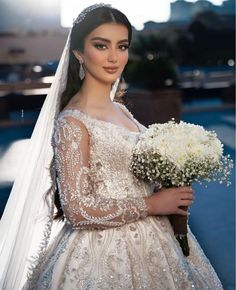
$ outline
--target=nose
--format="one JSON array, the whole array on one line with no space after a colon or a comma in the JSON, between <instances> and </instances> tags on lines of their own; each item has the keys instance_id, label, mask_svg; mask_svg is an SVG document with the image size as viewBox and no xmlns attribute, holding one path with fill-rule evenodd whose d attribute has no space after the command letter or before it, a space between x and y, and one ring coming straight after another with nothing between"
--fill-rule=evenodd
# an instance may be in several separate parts
<instances>
[{"instance_id":1,"label":"nose","mask_svg":"<svg viewBox=\"0 0 236 290\"><path fill-rule=\"evenodd\" d=\"M117 50L112 48L111 48L109 52L108 59L109 62L116 63L118 59L117 52Z\"/></svg>"}]
</instances>

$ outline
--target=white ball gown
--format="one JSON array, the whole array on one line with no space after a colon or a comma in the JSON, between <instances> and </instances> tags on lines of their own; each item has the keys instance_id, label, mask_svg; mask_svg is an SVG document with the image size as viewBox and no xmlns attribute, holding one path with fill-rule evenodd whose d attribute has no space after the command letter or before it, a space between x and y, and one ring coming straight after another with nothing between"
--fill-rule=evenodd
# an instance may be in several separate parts
<instances>
[{"instance_id":1,"label":"white ball gown","mask_svg":"<svg viewBox=\"0 0 236 290\"><path fill-rule=\"evenodd\" d=\"M221 284L213 268L190 230L188 236L190 248L190 256L185 257L174 235L167 216L147 216L147 211L143 197L152 194L153 190L152 186L136 179L129 170L129 166L132 150L140 135L146 128L136 120L124 105L116 103L120 110L136 124L138 131L132 131L112 123L95 118L77 109L67 109L60 113L57 119L53 137L53 144L55 155L55 165L57 173L57 182L66 222L54 240L43 259L39 257L37 265L29 276L24 289L78 290L145 289L149 290L176 289L182 290L193 289L223 289Z\"/></svg>"}]
</instances>

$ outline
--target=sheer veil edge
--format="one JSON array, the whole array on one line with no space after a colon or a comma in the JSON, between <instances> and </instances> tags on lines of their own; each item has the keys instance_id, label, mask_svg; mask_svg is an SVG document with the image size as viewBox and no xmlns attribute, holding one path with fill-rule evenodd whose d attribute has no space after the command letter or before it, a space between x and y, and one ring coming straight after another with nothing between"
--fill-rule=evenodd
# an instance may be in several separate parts
<instances>
[{"instance_id":1,"label":"sheer veil edge","mask_svg":"<svg viewBox=\"0 0 236 290\"><path fill-rule=\"evenodd\" d=\"M50 167L53 157L53 149L51 145L51 140L53 132L55 119L59 111L60 99L61 95L65 88L67 80L67 75L69 59L70 37L71 31L67 39L56 73L52 84L42 108L25 154L21 168L12 188L6 207L0 222L0 289L11 290L20 290L26 281L27 276L38 261L43 258L44 253L53 235L52 231L54 202L54 194L49 194L46 201L46 194L53 184L53 181L50 174ZM119 81L119 78L113 85L110 96L113 101Z\"/></svg>"}]
</instances>

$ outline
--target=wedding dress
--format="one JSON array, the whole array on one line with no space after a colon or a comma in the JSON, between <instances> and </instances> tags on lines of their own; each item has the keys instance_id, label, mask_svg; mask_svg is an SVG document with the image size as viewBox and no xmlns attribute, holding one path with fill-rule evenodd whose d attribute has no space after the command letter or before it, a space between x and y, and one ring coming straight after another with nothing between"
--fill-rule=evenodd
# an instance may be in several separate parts
<instances>
[{"instance_id":1,"label":"wedding dress","mask_svg":"<svg viewBox=\"0 0 236 290\"><path fill-rule=\"evenodd\" d=\"M65 216L65 222L42 259L38 258L38 263L28 278L23 290L32 289L44 290L100 289L104 290L119 289L127 290L132 289L146 289L150 290L177 289L183 290L192 289L223 289L221 284L215 272L192 233L189 229L190 256L184 257L166 216L147 216L147 211L143 197L152 194L153 187L135 178L129 170L129 164L133 148L138 140L140 134L147 129L136 120L124 105L114 102L117 107L132 120L137 127L137 131L131 131L124 127L99 119L77 109L66 109L58 114L56 121L52 141L54 152L54 162L61 201Z\"/></svg>"}]
</instances>

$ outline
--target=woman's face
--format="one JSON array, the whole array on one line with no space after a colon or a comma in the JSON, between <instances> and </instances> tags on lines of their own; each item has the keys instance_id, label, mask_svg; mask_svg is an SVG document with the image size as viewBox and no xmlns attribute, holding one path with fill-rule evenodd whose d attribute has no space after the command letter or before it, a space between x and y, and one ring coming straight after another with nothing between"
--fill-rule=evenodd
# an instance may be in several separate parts
<instances>
[{"instance_id":1,"label":"woman's face","mask_svg":"<svg viewBox=\"0 0 236 290\"><path fill-rule=\"evenodd\" d=\"M128 31L126 27L121 24L108 23L99 26L95 29L87 36L85 40L84 49L83 53L77 52L75 53L76 57L82 60L83 65L85 70L85 78L93 78L105 84L110 84L114 82L121 74L128 60L128 49L129 45L128 38Z\"/></svg>"}]
</instances>

